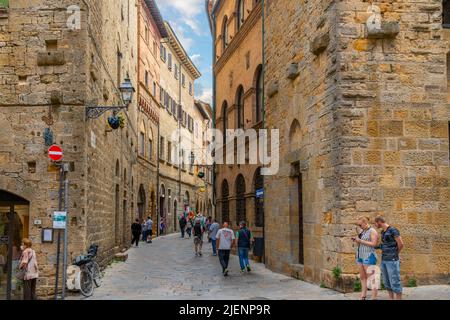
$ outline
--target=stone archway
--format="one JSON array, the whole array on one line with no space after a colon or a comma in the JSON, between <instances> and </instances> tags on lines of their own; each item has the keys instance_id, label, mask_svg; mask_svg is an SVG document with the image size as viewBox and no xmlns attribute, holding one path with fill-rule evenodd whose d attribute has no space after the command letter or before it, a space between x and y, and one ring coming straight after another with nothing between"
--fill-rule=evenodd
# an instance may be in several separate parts
<instances>
[{"instance_id":1,"label":"stone archway","mask_svg":"<svg viewBox=\"0 0 450 320\"><path fill-rule=\"evenodd\" d=\"M20 246L23 238L29 238L30 204L28 200L8 191L0 189L0 267L2 272L0 274L0 300L8 299L7 300L20 298L21 294L20 290L13 290L12 286L14 269L13 266L13 261L20 257Z\"/></svg>"}]
</instances>

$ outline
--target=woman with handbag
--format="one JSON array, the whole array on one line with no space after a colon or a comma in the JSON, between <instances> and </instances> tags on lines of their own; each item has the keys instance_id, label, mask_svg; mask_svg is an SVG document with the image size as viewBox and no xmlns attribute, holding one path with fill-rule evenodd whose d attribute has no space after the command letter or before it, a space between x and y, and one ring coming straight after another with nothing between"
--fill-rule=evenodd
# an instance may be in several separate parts
<instances>
[{"instance_id":1,"label":"woman with handbag","mask_svg":"<svg viewBox=\"0 0 450 320\"><path fill-rule=\"evenodd\" d=\"M38 268L36 254L32 247L32 243L29 239L25 238L22 241L22 247L21 245L22 254L20 260L19 269L16 276L19 280L23 280L24 284L23 297L24 300L37 300L36 293L36 286L38 275Z\"/></svg>"}]
</instances>

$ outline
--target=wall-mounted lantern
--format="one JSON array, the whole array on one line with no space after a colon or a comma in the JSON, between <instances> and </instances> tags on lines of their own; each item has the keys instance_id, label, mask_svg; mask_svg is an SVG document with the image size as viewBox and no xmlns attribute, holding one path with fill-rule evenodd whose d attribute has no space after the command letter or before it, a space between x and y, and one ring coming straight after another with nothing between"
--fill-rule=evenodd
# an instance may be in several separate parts
<instances>
[{"instance_id":1,"label":"wall-mounted lantern","mask_svg":"<svg viewBox=\"0 0 450 320\"><path fill-rule=\"evenodd\" d=\"M123 106L98 106L90 105L86 107L86 115L87 119L96 119L108 111L113 111L114 117L119 112L125 109L128 109L129 104L132 102L134 93L135 93L135 90L128 75L122 84L119 89L121 93L121 97L124 104Z\"/></svg>"}]
</instances>

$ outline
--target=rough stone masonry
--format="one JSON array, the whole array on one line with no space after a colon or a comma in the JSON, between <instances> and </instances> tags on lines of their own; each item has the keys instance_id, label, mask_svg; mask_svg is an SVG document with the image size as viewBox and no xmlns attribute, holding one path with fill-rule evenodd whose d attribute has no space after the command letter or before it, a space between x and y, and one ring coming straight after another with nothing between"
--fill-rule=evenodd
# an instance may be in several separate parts
<instances>
[{"instance_id":1,"label":"rough stone masonry","mask_svg":"<svg viewBox=\"0 0 450 320\"><path fill-rule=\"evenodd\" d=\"M352 290L356 272L354 249L351 237L356 235L354 222L358 216L384 215L389 223L399 228L406 245L401 257L403 280L414 278L420 283L449 281L450 263L450 205L448 71L449 31L442 28L442 1L336 1L278 0L265 2L265 45L266 127L280 129L281 165L280 174L266 179L266 256L269 268L342 290ZM332 272L341 269L343 276L336 279ZM374 29L368 20L380 25Z\"/></svg>"},{"instance_id":2,"label":"rough stone masonry","mask_svg":"<svg viewBox=\"0 0 450 320\"><path fill-rule=\"evenodd\" d=\"M136 177L134 151L137 141L135 125L136 111L136 99L132 103L126 115L127 123L126 128L113 131L105 124L107 115L95 120L85 119L85 108L88 104L103 105L120 105L119 85L128 74L133 84L137 84L136 63L136 25L136 6L132 3L127 11L119 1L106 2L99 0L73 0L69 1L42 0L38 1L11 1L8 9L0 13L0 189L15 194L29 201L29 235L37 252L40 269L38 288L42 297L53 293L56 254L56 243L46 244L41 242L41 228L52 227L52 213L58 206L59 169L48 160L43 135L46 128L52 130L55 142L62 146L65 153L64 160L70 164L71 170L68 175L70 181L69 226L69 261L86 250L92 242L100 245L100 260L107 261L124 246L129 245L129 228L133 213L121 204L134 203L136 192L132 182ZM80 9L80 29L70 29L67 24L70 14L66 8L75 5ZM35 219L43 221L41 226L32 224Z\"/></svg>"}]
</instances>

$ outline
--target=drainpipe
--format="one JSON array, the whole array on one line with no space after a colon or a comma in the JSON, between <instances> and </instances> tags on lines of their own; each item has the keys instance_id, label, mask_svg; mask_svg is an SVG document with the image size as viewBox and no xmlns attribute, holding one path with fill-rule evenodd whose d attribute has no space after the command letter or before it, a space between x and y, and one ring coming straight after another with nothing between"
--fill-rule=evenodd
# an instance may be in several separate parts
<instances>
[{"instance_id":1,"label":"drainpipe","mask_svg":"<svg viewBox=\"0 0 450 320\"><path fill-rule=\"evenodd\" d=\"M212 71L213 83L213 90L212 103L213 115L212 119L213 125L214 130L216 127L216 75L214 71L214 67L216 59L216 47L215 43L216 35L216 18L214 14L212 14L211 32L212 36L212 42L213 48L212 59L213 73ZM217 208L217 201L216 194L217 196L216 179L216 163L214 159L213 163L212 186L213 184L212 200L214 208ZM217 142L215 134L213 137L214 143L218 143ZM209 10L208 13L209 15ZM217 218L217 213L216 216Z\"/></svg>"},{"instance_id":2,"label":"drainpipe","mask_svg":"<svg viewBox=\"0 0 450 320\"><path fill-rule=\"evenodd\" d=\"M262 69L263 85L262 108L262 128L266 128L266 119L265 96L265 42L265 0L262 0ZM263 263L266 264L266 246L265 227L265 223L266 219L265 218L266 210L264 210L263 219L263 246L264 250L263 255ZM266 196L266 189L264 186L264 199Z\"/></svg>"}]
</instances>

